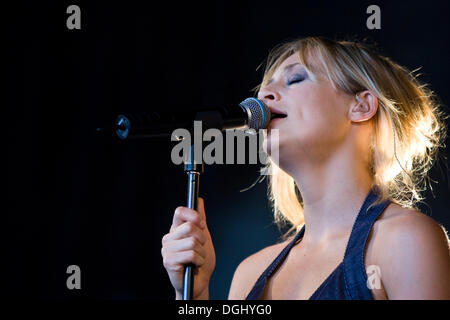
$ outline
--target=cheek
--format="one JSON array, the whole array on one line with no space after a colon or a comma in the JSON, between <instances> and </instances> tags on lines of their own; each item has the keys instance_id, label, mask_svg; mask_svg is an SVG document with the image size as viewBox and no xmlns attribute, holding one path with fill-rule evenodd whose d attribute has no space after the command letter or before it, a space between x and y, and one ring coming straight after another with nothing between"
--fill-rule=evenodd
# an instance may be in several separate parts
<instances>
[{"instance_id":1,"label":"cheek","mask_svg":"<svg viewBox=\"0 0 450 320\"><path fill-rule=\"evenodd\" d=\"M293 117L289 117L290 127L293 129L299 129L304 130L310 132L314 132L319 133L322 131L329 131L341 125L345 119L342 114L335 107L324 105L320 105L306 106L294 114Z\"/></svg>"},{"instance_id":2,"label":"cheek","mask_svg":"<svg viewBox=\"0 0 450 320\"><path fill-rule=\"evenodd\" d=\"M285 126L280 126L280 149L284 146L296 146L310 150L331 148L339 144L345 137L348 126L348 120L344 108L339 108L342 104L342 102L332 89L314 84L302 87L290 105L295 106L291 109Z\"/></svg>"},{"instance_id":3,"label":"cheek","mask_svg":"<svg viewBox=\"0 0 450 320\"><path fill-rule=\"evenodd\" d=\"M309 148L314 148L318 146L326 147L330 147L339 143L345 135L346 129L346 117L333 106L325 105L317 105L303 108L301 112L296 113L289 121L289 127L287 131L280 130L280 140L293 143L296 143Z\"/></svg>"},{"instance_id":4,"label":"cheek","mask_svg":"<svg viewBox=\"0 0 450 320\"><path fill-rule=\"evenodd\" d=\"M313 116L317 114L321 115L321 116L329 114L335 114L339 112L338 108L343 102L340 94L334 90L328 82L324 82L316 83L309 82L304 86L299 89L296 93L296 101L298 101L299 111L303 111L312 115Z\"/></svg>"}]
</instances>

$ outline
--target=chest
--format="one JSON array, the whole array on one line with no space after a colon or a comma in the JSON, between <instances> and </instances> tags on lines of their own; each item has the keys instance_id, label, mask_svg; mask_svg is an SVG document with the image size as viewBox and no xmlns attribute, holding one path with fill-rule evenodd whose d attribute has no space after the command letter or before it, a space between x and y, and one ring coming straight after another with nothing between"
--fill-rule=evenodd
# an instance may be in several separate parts
<instances>
[{"instance_id":1,"label":"chest","mask_svg":"<svg viewBox=\"0 0 450 320\"><path fill-rule=\"evenodd\" d=\"M324 248L311 249L307 250L302 247L294 247L268 280L263 294L261 299L290 300L305 300L310 298L314 293L339 265L343 260L345 249L345 244L336 243L332 246Z\"/></svg>"},{"instance_id":2,"label":"chest","mask_svg":"<svg viewBox=\"0 0 450 320\"><path fill-rule=\"evenodd\" d=\"M346 246L346 241L336 241L333 245L313 250L308 250L300 245L293 248L268 280L261 299L287 300L305 300L310 298L316 291L341 264L344 258ZM374 275L371 268L376 265L375 257L376 245L371 239L372 232L369 236L367 245L364 251L364 263L366 271L366 275L370 280ZM373 297L376 300L388 299L381 278L377 286L369 287Z\"/></svg>"}]
</instances>

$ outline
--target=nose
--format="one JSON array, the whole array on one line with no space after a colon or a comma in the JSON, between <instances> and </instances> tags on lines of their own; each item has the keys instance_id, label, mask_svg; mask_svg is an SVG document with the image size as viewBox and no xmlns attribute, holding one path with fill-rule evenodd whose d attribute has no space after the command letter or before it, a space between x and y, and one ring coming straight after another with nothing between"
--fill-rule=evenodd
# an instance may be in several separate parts
<instances>
[{"instance_id":1,"label":"nose","mask_svg":"<svg viewBox=\"0 0 450 320\"><path fill-rule=\"evenodd\" d=\"M258 99L264 102L265 103L275 102L279 101L281 97L279 93L271 87L267 86L262 88L261 88L259 92L258 93Z\"/></svg>"}]
</instances>

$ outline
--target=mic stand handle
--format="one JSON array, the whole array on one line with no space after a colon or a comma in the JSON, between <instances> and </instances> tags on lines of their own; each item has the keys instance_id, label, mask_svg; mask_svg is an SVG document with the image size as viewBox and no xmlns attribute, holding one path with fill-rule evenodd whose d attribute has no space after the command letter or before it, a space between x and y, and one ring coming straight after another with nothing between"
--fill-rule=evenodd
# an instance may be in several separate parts
<instances>
[{"instance_id":1,"label":"mic stand handle","mask_svg":"<svg viewBox=\"0 0 450 320\"><path fill-rule=\"evenodd\" d=\"M188 176L188 186L187 203L187 207L194 210L197 210L198 206L199 182L200 178L200 174L203 173L204 167L203 163L200 160L200 163L194 161L194 143L192 143L190 149L188 161L185 162L184 170ZM194 276L193 274L195 265L189 264L185 266L183 281L183 293L182 300L192 300L193 294Z\"/></svg>"}]
</instances>

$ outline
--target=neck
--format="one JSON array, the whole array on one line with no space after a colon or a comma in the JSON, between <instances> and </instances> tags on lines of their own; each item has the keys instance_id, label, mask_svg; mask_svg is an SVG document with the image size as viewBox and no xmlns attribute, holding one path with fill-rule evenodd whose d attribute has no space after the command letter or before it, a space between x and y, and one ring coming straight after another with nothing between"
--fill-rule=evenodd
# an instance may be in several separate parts
<instances>
[{"instance_id":1,"label":"neck","mask_svg":"<svg viewBox=\"0 0 450 320\"><path fill-rule=\"evenodd\" d=\"M333 238L349 234L361 207L372 185L373 181L368 171L360 160L350 161L348 157L343 157L340 159L337 157L318 167L311 164L300 164L291 172L302 196L305 222L305 233L302 241L313 243L324 243ZM359 159L359 157L355 157L351 159Z\"/></svg>"}]
</instances>

